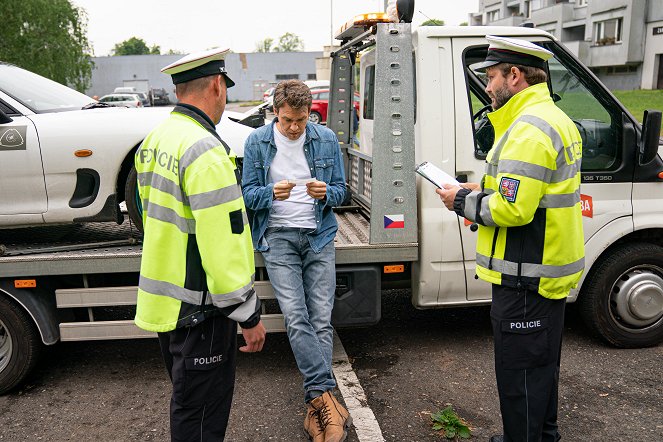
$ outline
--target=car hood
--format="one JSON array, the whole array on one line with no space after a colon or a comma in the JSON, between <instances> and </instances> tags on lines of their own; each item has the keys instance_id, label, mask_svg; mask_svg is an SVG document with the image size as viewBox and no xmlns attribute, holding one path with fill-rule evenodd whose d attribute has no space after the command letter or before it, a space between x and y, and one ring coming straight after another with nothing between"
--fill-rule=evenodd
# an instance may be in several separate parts
<instances>
[{"instance_id":1,"label":"car hood","mask_svg":"<svg viewBox=\"0 0 663 442\"><path fill-rule=\"evenodd\" d=\"M137 142L141 141L147 134L151 130L168 117L174 106L138 108L111 107L72 111L64 113L40 114L39 118L44 119L50 117L58 119L66 118L74 128L97 127L103 121L117 129L121 128L123 132L132 133L141 138ZM236 112L229 111L224 113L220 122L216 127L217 131L221 137L239 157L243 157L245 140L254 129L232 120L233 117L237 117Z\"/></svg>"}]
</instances>

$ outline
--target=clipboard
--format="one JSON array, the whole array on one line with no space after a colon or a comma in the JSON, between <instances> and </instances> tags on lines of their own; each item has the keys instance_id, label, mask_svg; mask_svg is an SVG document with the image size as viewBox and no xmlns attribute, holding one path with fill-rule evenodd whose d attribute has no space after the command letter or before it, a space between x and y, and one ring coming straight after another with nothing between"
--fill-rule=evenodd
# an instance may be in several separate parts
<instances>
[{"instance_id":1,"label":"clipboard","mask_svg":"<svg viewBox=\"0 0 663 442\"><path fill-rule=\"evenodd\" d=\"M458 186L460 186L460 184L456 179L433 164L429 162L425 161L415 168L415 172L439 188L443 188L443 185L448 184Z\"/></svg>"}]
</instances>

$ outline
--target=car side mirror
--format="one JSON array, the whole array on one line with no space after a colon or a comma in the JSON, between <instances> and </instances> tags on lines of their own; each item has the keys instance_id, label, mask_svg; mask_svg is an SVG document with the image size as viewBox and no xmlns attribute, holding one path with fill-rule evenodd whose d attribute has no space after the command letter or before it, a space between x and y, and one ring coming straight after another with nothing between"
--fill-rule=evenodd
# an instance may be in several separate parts
<instances>
[{"instance_id":1,"label":"car side mirror","mask_svg":"<svg viewBox=\"0 0 663 442\"><path fill-rule=\"evenodd\" d=\"M640 165L644 165L652 161L656 157L659 148L661 124L662 116L661 111L649 110L645 110L643 118L642 133L639 152L639 161Z\"/></svg>"},{"instance_id":2,"label":"car side mirror","mask_svg":"<svg viewBox=\"0 0 663 442\"><path fill-rule=\"evenodd\" d=\"M0 110L0 124L4 124L9 123L13 121L13 119L6 114L1 108Z\"/></svg>"}]
</instances>

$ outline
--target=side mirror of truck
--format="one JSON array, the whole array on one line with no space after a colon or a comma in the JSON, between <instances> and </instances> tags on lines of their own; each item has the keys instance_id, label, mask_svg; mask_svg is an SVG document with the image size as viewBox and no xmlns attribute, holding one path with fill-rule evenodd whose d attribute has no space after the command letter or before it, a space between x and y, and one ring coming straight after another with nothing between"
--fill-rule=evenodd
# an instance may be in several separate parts
<instances>
[{"instance_id":1,"label":"side mirror of truck","mask_svg":"<svg viewBox=\"0 0 663 442\"><path fill-rule=\"evenodd\" d=\"M1 108L0 110L0 124L4 124L9 123L13 121L13 119L6 114Z\"/></svg>"},{"instance_id":2,"label":"side mirror of truck","mask_svg":"<svg viewBox=\"0 0 663 442\"><path fill-rule=\"evenodd\" d=\"M644 111L642 130L642 135L640 144L639 159L640 165L644 165L652 161L656 157L659 148L661 124L662 116L661 111L649 110Z\"/></svg>"}]
</instances>

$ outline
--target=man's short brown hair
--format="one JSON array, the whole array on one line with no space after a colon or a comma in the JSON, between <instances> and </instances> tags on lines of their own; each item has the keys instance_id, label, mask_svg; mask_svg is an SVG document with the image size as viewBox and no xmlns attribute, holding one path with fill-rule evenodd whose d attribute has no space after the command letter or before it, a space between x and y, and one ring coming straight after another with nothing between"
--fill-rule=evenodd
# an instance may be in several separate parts
<instances>
[{"instance_id":1,"label":"man's short brown hair","mask_svg":"<svg viewBox=\"0 0 663 442\"><path fill-rule=\"evenodd\" d=\"M536 67L513 64L506 63L502 63L496 66L502 71L502 73L505 77L510 72L512 67L516 67L524 74L525 80L530 86L537 84L547 82L547 74L545 70Z\"/></svg>"},{"instance_id":2,"label":"man's short brown hair","mask_svg":"<svg viewBox=\"0 0 663 442\"><path fill-rule=\"evenodd\" d=\"M275 112L285 104L288 104L292 109L297 110L303 109L310 110L312 103L312 97L309 87L300 80L286 80L279 83L276 87L273 99L273 104Z\"/></svg>"},{"instance_id":3,"label":"man's short brown hair","mask_svg":"<svg viewBox=\"0 0 663 442\"><path fill-rule=\"evenodd\" d=\"M175 91L178 98L181 96L201 93L205 91L213 81L216 81L220 74L213 75L199 78L193 80L175 85Z\"/></svg>"}]
</instances>

